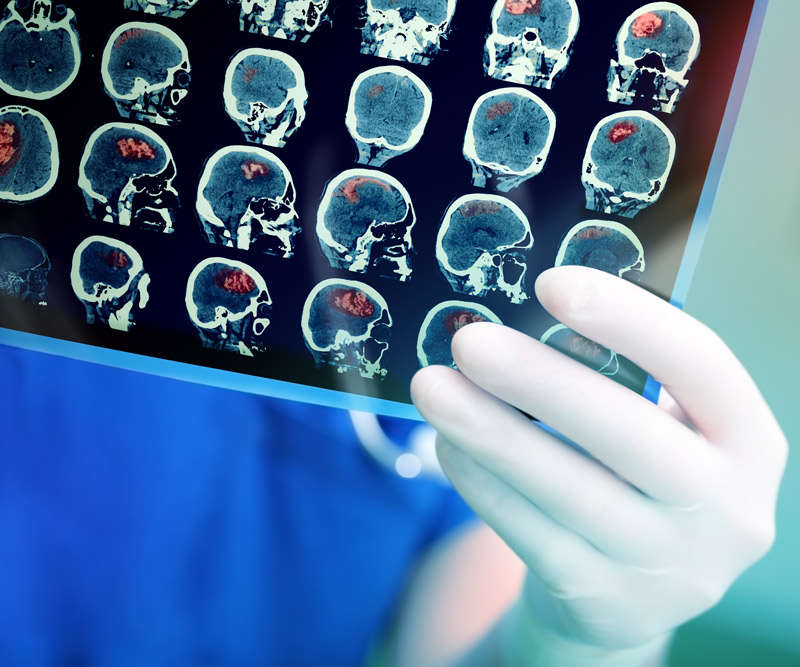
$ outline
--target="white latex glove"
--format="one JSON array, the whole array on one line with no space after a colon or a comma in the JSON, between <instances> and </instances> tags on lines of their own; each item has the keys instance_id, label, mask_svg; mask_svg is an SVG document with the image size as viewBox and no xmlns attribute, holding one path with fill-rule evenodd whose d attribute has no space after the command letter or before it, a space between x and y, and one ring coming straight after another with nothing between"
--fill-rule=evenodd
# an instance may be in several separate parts
<instances>
[{"instance_id":1,"label":"white latex glove","mask_svg":"<svg viewBox=\"0 0 800 667\"><path fill-rule=\"evenodd\" d=\"M546 309L572 329L637 363L664 386L660 407L556 351L516 331L491 323L470 324L453 339L453 354L461 373L446 367L423 368L412 381L412 394L419 411L439 432L438 454L444 469L459 492L525 562L531 572L522 601L556 642L618 650L660 642L675 627L713 606L744 570L765 554L773 543L776 496L787 454L786 439L753 382L731 352L713 332L678 309L622 279L584 267L563 267L546 271L536 283L537 296ZM528 420L518 409L542 421L587 451L589 457Z\"/></svg>"}]
</instances>

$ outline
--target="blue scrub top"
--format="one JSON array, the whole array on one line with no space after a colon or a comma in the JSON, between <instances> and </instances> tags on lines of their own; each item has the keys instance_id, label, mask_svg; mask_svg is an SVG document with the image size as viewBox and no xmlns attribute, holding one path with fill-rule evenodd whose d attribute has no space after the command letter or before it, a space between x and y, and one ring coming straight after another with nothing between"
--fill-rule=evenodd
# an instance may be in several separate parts
<instances>
[{"instance_id":1,"label":"blue scrub top","mask_svg":"<svg viewBox=\"0 0 800 667\"><path fill-rule=\"evenodd\" d=\"M346 413L332 409L274 400L0 346L0 665L357 665L388 622L413 563L432 543L473 516L453 491L433 482L404 480L374 463L360 447Z\"/></svg>"}]
</instances>

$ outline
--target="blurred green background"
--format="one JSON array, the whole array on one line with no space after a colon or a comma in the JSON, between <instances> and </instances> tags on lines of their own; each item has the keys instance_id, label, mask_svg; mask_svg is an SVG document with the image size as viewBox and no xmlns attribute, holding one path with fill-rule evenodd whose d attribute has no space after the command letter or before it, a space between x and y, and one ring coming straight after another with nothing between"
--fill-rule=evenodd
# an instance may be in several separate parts
<instances>
[{"instance_id":1,"label":"blurred green background","mask_svg":"<svg viewBox=\"0 0 800 667\"><path fill-rule=\"evenodd\" d=\"M686 303L686 310L715 329L727 342L756 379L788 437L792 451L779 502L777 541L771 553L736 584L718 607L685 627L677 637L671 664L677 667L800 666L800 457L796 454L800 441L800 173L800 56L797 45L800 22L800 0L770 0L762 37L705 243Z\"/></svg>"}]
</instances>

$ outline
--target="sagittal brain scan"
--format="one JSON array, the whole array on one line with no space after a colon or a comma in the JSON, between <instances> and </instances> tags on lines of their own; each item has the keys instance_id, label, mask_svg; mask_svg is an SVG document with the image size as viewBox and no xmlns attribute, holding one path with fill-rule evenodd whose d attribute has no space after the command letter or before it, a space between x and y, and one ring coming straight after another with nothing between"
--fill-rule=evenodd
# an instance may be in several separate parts
<instances>
[{"instance_id":1,"label":"sagittal brain scan","mask_svg":"<svg viewBox=\"0 0 800 667\"><path fill-rule=\"evenodd\" d=\"M382 358L389 347L392 319L384 298L373 288L361 282L331 278L320 283L311 291L305 303L302 316L302 331L306 345L312 354L317 368L334 367L338 373L355 372L368 379L383 379L388 371L381 366Z\"/></svg>"},{"instance_id":2,"label":"sagittal brain scan","mask_svg":"<svg viewBox=\"0 0 800 667\"><path fill-rule=\"evenodd\" d=\"M178 106L187 95L191 74L188 52L184 42L174 32L159 24L135 22L122 25L113 32L103 52L101 66L102 77L106 92L114 102L121 117L163 125L171 125L178 121Z\"/></svg>"},{"instance_id":3,"label":"sagittal brain scan","mask_svg":"<svg viewBox=\"0 0 800 667\"><path fill-rule=\"evenodd\" d=\"M85 306L87 324L98 323L118 331L129 331L134 323L134 308L144 309L149 300L150 275L145 272L141 256L129 245L106 236L91 236L83 241L74 252L71 270L71 284L76 295Z\"/></svg>"},{"instance_id":4,"label":"sagittal brain scan","mask_svg":"<svg viewBox=\"0 0 800 667\"><path fill-rule=\"evenodd\" d=\"M456 0L366 0L366 23L362 31L362 45L361 50L363 54L424 65L428 65L440 51L442 39L446 36L456 8Z\"/></svg>"},{"instance_id":5,"label":"sagittal brain scan","mask_svg":"<svg viewBox=\"0 0 800 667\"><path fill-rule=\"evenodd\" d=\"M232 352L251 357L266 350L264 339L272 314L272 301L263 277L253 268L241 262L218 257L212 257L201 262L194 268L188 280L185 301L189 319L197 331L204 347Z\"/></svg>"},{"instance_id":6,"label":"sagittal brain scan","mask_svg":"<svg viewBox=\"0 0 800 667\"><path fill-rule=\"evenodd\" d=\"M493 291L503 292L512 303L519 304L528 299L525 286L527 267L527 256L534 242L529 221L520 208L509 200L499 196L478 194L464 196L456 200L446 212L437 237L436 254L440 270L455 292L481 298Z\"/></svg>"},{"instance_id":7,"label":"sagittal brain scan","mask_svg":"<svg viewBox=\"0 0 800 667\"><path fill-rule=\"evenodd\" d=\"M324 20L329 0L229 0L230 3L241 4L240 27L242 31L290 40L306 42Z\"/></svg>"},{"instance_id":8,"label":"sagittal brain scan","mask_svg":"<svg viewBox=\"0 0 800 667\"><path fill-rule=\"evenodd\" d=\"M209 243L281 256L287 259L294 254L294 238L300 231L295 205L295 189L290 173L281 160L266 149L248 146L233 146L220 149L207 160L199 182L196 204L196 209L203 230Z\"/></svg>"},{"instance_id":9,"label":"sagittal brain scan","mask_svg":"<svg viewBox=\"0 0 800 667\"><path fill-rule=\"evenodd\" d=\"M0 109L0 201L19 203L30 202L43 196L50 191L56 182L59 166L59 155L55 132L49 121L37 111L23 106L9 106Z\"/></svg>"},{"instance_id":10,"label":"sagittal brain scan","mask_svg":"<svg viewBox=\"0 0 800 667\"><path fill-rule=\"evenodd\" d=\"M10 296L24 302L45 307L48 276L51 268L51 262L43 247L34 239L17 235L7 234L0 234L0 295Z\"/></svg>"},{"instance_id":11,"label":"sagittal brain scan","mask_svg":"<svg viewBox=\"0 0 800 667\"><path fill-rule=\"evenodd\" d=\"M485 71L491 78L548 89L552 88L555 81L562 76L570 60L572 48L579 26L579 13L575 0L497 0L491 15L491 30L485 45L484 62Z\"/></svg>"},{"instance_id":12,"label":"sagittal brain scan","mask_svg":"<svg viewBox=\"0 0 800 667\"><path fill-rule=\"evenodd\" d=\"M49 99L63 91L74 81L79 69L81 56L74 12L63 3L54 4L49 0L12 0L7 5L0 20L0 90L8 94L36 100Z\"/></svg>"},{"instance_id":13,"label":"sagittal brain scan","mask_svg":"<svg viewBox=\"0 0 800 667\"><path fill-rule=\"evenodd\" d=\"M540 340L547 345L580 362L605 376L616 376L620 369L618 357L614 352L584 337L562 324L558 324L545 332Z\"/></svg>"},{"instance_id":14,"label":"sagittal brain scan","mask_svg":"<svg viewBox=\"0 0 800 667\"><path fill-rule=\"evenodd\" d=\"M636 104L652 110L672 113L689 82L687 76L699 53L700 47L700 35L697 22L688 12L676 4L668 2L654 2L642 7L627 18L617 35L617 59L612 59L608 74L608 97L610 101L625 104Z\"/></svg>"},{"instance_id":15,"label":"sagittal brain scan","mask_svg":"<svg viewBox=\"0 0 800 667\"><path fill-rule=\"evenodd\" d=\"M236 53L226 72L223 95L226 112L242 131L246 141L273 147L283 147L287 139L299 129L305 118L305 107L308 97L303 70L294 58L279 51L256 48L250 48Z\"/></svg>"},{"instance_id":16,"label":"sagittal brain scan","mask_svg":"<svg viewBox=\"0 0 800 667\"><path fill-rule=\"evenodd\" d=\"M175 213L179 204L178 195L172 184L176 174L176 167L169 147L154 131L145 126L129 123L111 123L102 126L93 132L88 140L80 163L78 184L83 194L85 205L90 216L98 220L138 228L171 233L174 229Z\"/></svg>"},{"instance_id":17,"label":"sagittal brain scan","mask_svg":"<svg viewBox=\"0 0 800 667\"><path fill-rule=\"evenodd\" d=\"M586 266L604 271L621 277L629 273L634 277L639 276L645 269L644 251L641 241L627 226L611 221L590 220L580 223L569 230L562 241L556 259L555 266L568 265Z\"/></svg>"},{"instance_id":18,"label":"sagittal brain scan","mask_svg":"<svg viewBox=\"0 0 800 667\"><path fill-rule=\"evenodd\" d=\"M198 0L123 0L123 8L144 12L144 13L168 18L180 18L190 9L197 4Z\"/></svg>"},{"instance_id":19,"label":"sagittal brain scan","mask_svg":"<svg viewBox=\"0 0 800 667\"><path fill-rule=\"evenodd\" d=\"M505 88L482 95L472 108L463 148L464 156L472 166L472 182L474 186L485 187L489 178L496 177L499 191L508 192L540 173L545 166L556 128L556 117L550 107L534 94L524 89L516 88Z\"/></svg>"},{"instance_id":20,"label":"sagittal brain scan","mask_svg":"<svg viewBox=\"0 0 800 667\"><path fill-rule=\"evenodd\" d=\"M346 126L358 149L358 163L378 167L384 165L389 159L407 152L416 146L422 137L431 112L432 98L430 90L424 82L408 70L397 66L386 66L372 69L358 76L351 90L346 118Z\"/></svg>"},{"instance_id":21,"label":"sagittal brain scan","mask_svg":"<svg viewBox=\"0 0 800 667\"><path fill-rule=\"evenodd\" d=\"M586 193L586 205L589 210L632 218L658 200L666 185L675 156L676 142L671 132L659 119L647 112L632 111L615 114L604 119L595 128L588 144L583 165L582 180Z\"/></svg>"},{"instance_id":22,"label":"sagittal brain scan","mask_svg":"<svg viewBox=\"0 0 800 667\"><path fill-rule=\"evenodd\" d=\"M395 178L378 171L363 169L354 169L343 172L329 182L318 210L316 232L323 252L332 267L359 273L369 272L401 281L407 281L412 273L410 256L413 246L411 233L417 217L407 191Z\"/></svg>"},{"instance_id":23,"label":"sagittal brain scan","mask_svg":"<svg viewBox=\"0 0 800 667\"><path fill-rule=\"evenodd\" d=\"M483 305L454 300L441 303L428 311L419 332L417 346L417 354L419 362L422 367L433 365L442 365L457 368L450 349L452 340L456 332L465 326L479 322L491 322L502 324L499 318L490 310Z\"/></svg>"}]
</instances>

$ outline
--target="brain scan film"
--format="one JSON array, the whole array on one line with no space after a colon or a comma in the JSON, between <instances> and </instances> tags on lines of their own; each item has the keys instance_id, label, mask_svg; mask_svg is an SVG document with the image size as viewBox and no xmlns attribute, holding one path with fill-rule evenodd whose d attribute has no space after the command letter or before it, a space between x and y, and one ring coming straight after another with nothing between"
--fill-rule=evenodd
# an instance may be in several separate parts
<instances>
[{"instance_id":1,"label":"brain scan film","mask_svg":"<svg viewBox=\"0 0 800 667\"><path fill-rule=\"evenodd\" d=\"M80 64L81 56L74 12L63 3L54 3L49 0L11 0L7 5L0 20L0 92L36 100L49 99L66 89L76 78Z\"/></svg>"},{"instance_id":2,"label":"brain scan film","mask_svg":"<svg viewBox=\"0 0 800 667\"><path fill-rule=\"evenodd\" d=\"M106 92L116 105L118 113L124 118L164 125L174 124L178 119L178 106L188 93L191 69L186 45L174 32L158 24L135 22L120 26L112 34L103 52L101 66L102 76Z\"/></svg>"},{"instance_id":3,"label":"brain scan film","mask_svg":"<svg viewBox=\"0 0 800 667\"><path fill-rule=\"evenodd\" d=\"M170 18L180 18L190 9L196 4L198 0L123 0L123 4L124 8L143 12L147 14Z\"/></svg>"},{"instance_id":4,"label":"brain scan film","mask_svg":"<svg viewBox=\"0 0 800 667\"><path fill-rule=\"evenodd\" d=\"M621 277L629 273L634 277L638 277L645 268L644 251L641 242L629 228L617 222L592 220L580 223L569 230L563 239L557 255L555 266L568 265L586 266L604 271Z\"/></svg>"},{"instance_id":5,"label":"brain scan film","mask_svg":"<svg viewBox=\"0 0 800 667\"><path fill-rule=\"evenodd\" d=\"M144 309L148 302L150 277L145 271L140 254L129 245L105 236L91 236L83 241L74 252L71 271L71 284L76 295L83 303L86 310L86 320L88 324L98 323L118 331L129 331L134 323L134 308Z\"/></svg>"},{"instance_id":6,"label":"brain scan film","mask_svg":"<svg viewBox=\"0 0 800 667\"><path fill-rule=\"evenodd\" d=\"M586 205L589 210L632 218L658 200L664 190L675 156L676 142L670 130L658 119L647 112L632 111L612 115L601 121L594 130L590 139L584 159L582 179L586 193Z\"/></svg>"},{"instance_id":7,"label":"brain scan film","mask_svg":"<svg viewBox=\"0 0 800 667\"><path fill-rule=\"evenodd\" d=\"M579 27L579 14L575 0L497 0L491 18L491 30L485 45L484 65L487 75L495 79L548 89L552 88L554 83L564 72L570 60L573 43Z\"/></svg>"},{"instance_id":8,"label":"brain scan film","mask_svg":"<svg viewBox=\"0 0 800 667\"><path fill-rule=\"evenodd\" d=\"M57 178L59 166L59 155L55 132L49 121L39 112L23 106L9 106L0 109L0 201L23 203L32 201L47 194L53 187Z\"/></svg>"},{"instance_id":9,"label":"brain scan film","mask_svg":"<svg viewBox=\"0 0 800 667\"><path fill-rule=\"evenodd\" d=\"M514 203L500 196L479 194L461 197L450 206L445 215L437 237L436 253L440 270L455 292L481 298L493 291L501 291L516 305L528 299L525 289L525 281L527 269L527 254L533 246L533 238L529 222L522 210Z\"/></svg>"},{"instance_id":10,"label":"brain scan film","mask_svg":"<svg viewBox=\"0 0 800 667\"><path fill-rule=\"evenodd\" d=\"M310 293L305 303L302 316L302 331L306 345L312 354L317 368L333 367L340 373L355 372L368 379L383 379L388 371L381 366L382 357L388 349L391 332L392 320L385 300L375 289L361 282L335 279L320 282Z\"/></svg>"},{"instance_id":11,"label":"brain scan film","mask_svg":"<svg viewBox=\"0 0 800 667\"><path fill-rule=\"evenodd\" d=\"M42 246L33 239L21 236L8 234L0 234L0 295L9 296L31 304L42 306L46 305L47 282L51 266L50 259Z\"/></svg>"},{"instance_id":12,"label":"brain scan film","mask_svg":"<svg viewBox=\"0 0 800 667\"><path fill-rule=\"evenodd\" d=\"M283 147L287 139L299 129L305 118L305 107L308 97L303 70L294 58L278 51L256 48L250 48L239 52L234 56L226 72L223 95L226 112L242 131L246 141L273 147Z\"/></svg>"},{"instance_id":13,"label":"brain scan film","mask_svg":"<svg viewBox=\"0 0 800 667\"><path fill-rule=\"evenodd\" d=\"M463 152L465 157L472 166L472 182L474 186L485 187L489 178L496 177L498 190L508 192L540 173L545 166L556 128L556 118L553 112L540 98L526 90L518 88L505 88L482 95L473 107L465 137Z\"/></svg>"},{"instance_id":14,"label":"brain scan film","mask_svg":"<svg viewBox=\"0 0 800 667\"><path fill-rule=\"evenodd\" d=\"M417 345L417 354L419 362L422 367L433 365L442 365L457 368L450 349L452 340L456 332L465 326L478 322L491 322L502 324L499 318L490 310L483 305L459 301L447 301L437 305L428 312L424 320L419 333Z\"/></svg>"},{"instance_id":15,"label":"brain scan film","mask_svg":"<svg viewBox=\"0 0 800 667\"><path fill-rule=\"evenodd\" d=\"M138 228L171 233L174 229L175 212L179 204L178 195L171 184L177 171L169 147L147 126L125 123L109 123L95 130L88 140L80 163L78 183L89 215L98 220Z\"/></svg>"},{"instance_id":16,"label":"brain scan film","mask_svg":"<svg viewBox=\"0 0 800 667\"><path fill-rule=\"evenodd\" d=\"M329 0L229 0L229 2L241 4L240 27L242 31L290 40L307 42L310 36L324 20Z\"/></svg>"},{"instance_id":17,"label":"brain scan film","mask_svg":"<svg viewBox=\"0 0 800 667\"><path fill-rule=\"evenodd\" d=\"M617 375L620 369L619 359L615 353L584 337L562 324L558 324L545 332L541 339L542 342L604 375L609 376Z\"/></svg>"},{"instance_id":18,"label":"brain scan film","mask_svg":"<svg viewBox=\"0 0 800 667\"><path fill-rule=\"evenodd\" d=\"M440 50L442 39L446 36L456 8L456 0L366 0L366 23L362 32L362 54L370 55L427 66Z\"/></svg>"},{"instance_id":19,"label":"brain scan film","mask_svg":"<svg viewBox=\"0 0 800 667\"><path fill-rule=\"evenodd\" d=\"M222 148L209 158L205 165L198 187L196 209L207 240L211 243L290 258L294 253L294 238L300 231L295 205L295 191L292 178L282 161L265 149L247 146Z\"/></svg>"},{"instance_id":20,"label":"brain scan film","mask_svg":"<svg viewBox=\"0 0 800 667\"><path fill-rule=\"evenodd\" d=\"M272 302L264 279L255 269L243 263L219 257L214 257L200 262L192 272L188 280L185 300L189 319L197 331L204 347L232 352L251 357L265 350L264 337L270 322L272 310Z\"/></svg>"},{"instance_id":21,"label":"brain scan film","mask_svg":"<svg viewBox=\"0 0 800 667\"><path fill-rule=\"evenodd\" d=\"M625 104L636 104L652 110L672 113L688 83L688 73L700 51L700 35L697 22L686 10L671 2L655 2L644 6L628 17L617 35L617 59L612 59L608 75L608 95L610 101Z\"/></svg>"},{"instance_id":22,"label":"brain scan film","mask_svg":"<svg viewBox=\"0 0 800 667\"><path fill-rule=\"evenodd\" d=\"M406 189L393 177L374 170L355 169L343 172L329 182L318 210L316 231L322 251L332 267L359 273L371 273L405 282L412 275L410 256L413 247L411 233L417 217Z\"/></svg>"},{"instance_id":23,"label":"brain scan film","mask_svg":"<svg viewBox=\"0 0 800 667\"><path fill-rule=\"evenodd\" d=\"M423 134L431 111L432 95L426 84L410 71L396 66L373 68L359 75L352 88L346 118L346 125L358 148L358 163L379 167L395 156L408 152L417 145Z\"/></svg>"}]
</instances>

